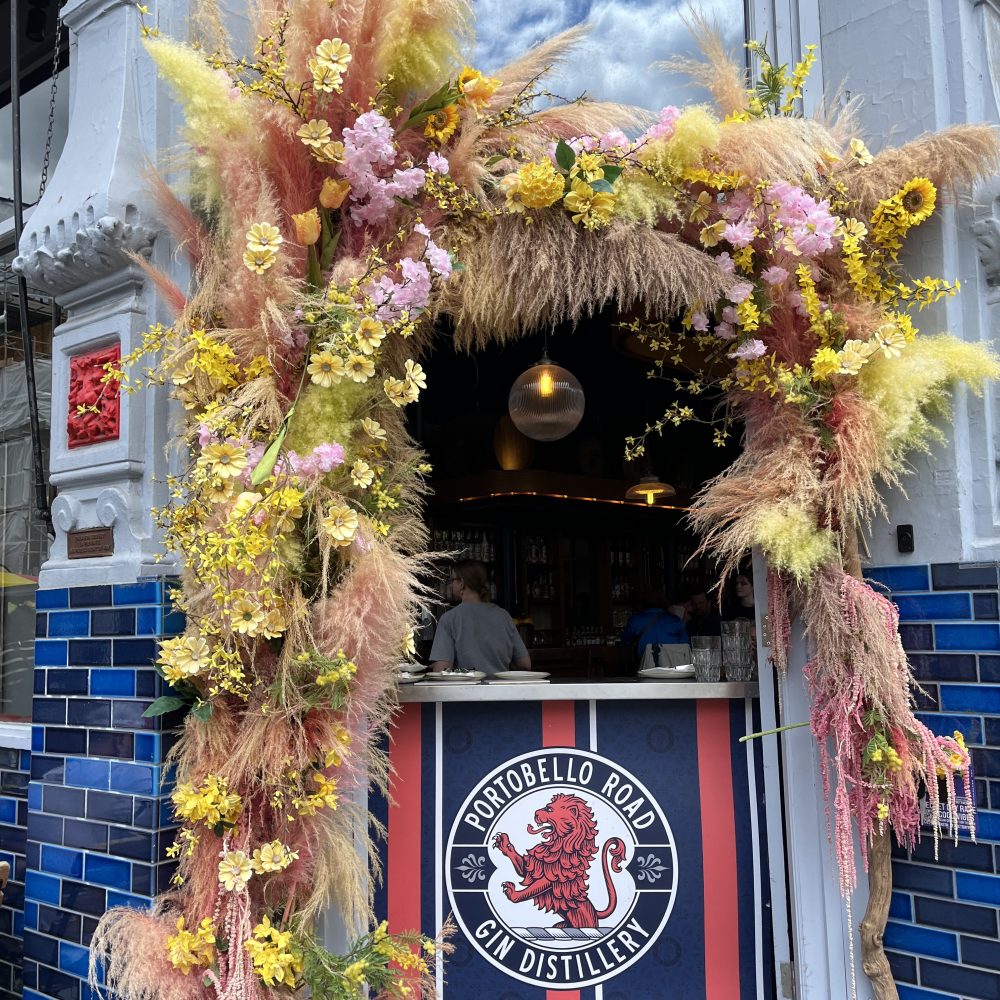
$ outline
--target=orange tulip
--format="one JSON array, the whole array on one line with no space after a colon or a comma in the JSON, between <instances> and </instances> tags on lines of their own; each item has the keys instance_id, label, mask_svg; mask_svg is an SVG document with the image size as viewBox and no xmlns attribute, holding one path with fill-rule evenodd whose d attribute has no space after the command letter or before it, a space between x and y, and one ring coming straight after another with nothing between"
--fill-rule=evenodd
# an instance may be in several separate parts
<instances>
[{"instance_id":1,"label":"orange tulip","mask_svg":"<svg viewBox=\"0 0 1000 1000\"><path fill-rule=\"evenodd\" d=\"M351 189L350 182L344 179L338 180L328 176L324 181L320 196L320 202L323 207L332 210L340 208Z\"/></svg>"},{"instance_id":2,"label":"orange tulip","mask_svg":"<svg viewBox=\"0 0 1000 1000\"><path fill-rule=\"evenodd\" d=\"M321 224L318 211L315 207L305 212L291 215L295 229L297 242L306 246L311 246L318 242L321 232Z\"/></svg>"}]
</instances>

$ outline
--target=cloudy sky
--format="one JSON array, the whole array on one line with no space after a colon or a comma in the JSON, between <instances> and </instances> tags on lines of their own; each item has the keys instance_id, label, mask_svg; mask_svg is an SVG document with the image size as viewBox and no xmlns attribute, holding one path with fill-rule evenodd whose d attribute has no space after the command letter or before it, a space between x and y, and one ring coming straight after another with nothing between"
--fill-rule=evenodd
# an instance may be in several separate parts
<instances>
[{"instance_id":1,"label":"cloudy sky","mask_svg":"<svg viewBox=\"0 0 1000 1000\"><path fill-rule=\"evenodd\" d=\"M566 0L547 4L532 0L472 0L477 14L477 65L486 70L495 71L528 48L577 23L588 22L592 27L589 37L548 80L548 89L570 99L585 91L595 98L634 104L656 110L669 103L679 104L703 99L707 95L688 86L683 78L648 69L650 63L683 54L692 54L693 42L680 17L687 0ZM743 44L743 0L701 0L698 7L722 26L732 47Z\"/></svg>"}]
</instances>

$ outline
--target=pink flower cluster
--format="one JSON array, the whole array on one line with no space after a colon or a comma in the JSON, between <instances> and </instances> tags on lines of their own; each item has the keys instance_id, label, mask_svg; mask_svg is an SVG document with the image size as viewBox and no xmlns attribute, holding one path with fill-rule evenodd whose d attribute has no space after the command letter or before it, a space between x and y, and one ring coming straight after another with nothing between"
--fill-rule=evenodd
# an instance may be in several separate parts
<instances>
[{"instance_id":1,"label":"pink flower cluster","mask_svg":"<svg viewBox=\"0 0 1000 1000\"><path fill-rule=\"evenodd\" d=\"M294 475L310 478L328 473L343 464L345 457L345 451L342 445L336 442L324 442L314 447L310 452L303 455L293 451L283 452L275 465L275 474ZM254 444L247 451L248 463L242 478L247 485L254 470L262 458L267 446L263 444Z\"/></svg>"},{"instance_id":2,"label":"pink flower cluster","mask_svg":"<svg viewBox=\"0 0 1000 1000\"><path fill-rule=\"evenodd\" d=\"M680 109L674 106L666 106L659 111L658 121L652 126L640 137L639 142L662 139L668 139L673 136L677 120L681 115Z\"/></svg>"},{"instance_id":3,"label":"pink flower cluster","mask_svg":"<svg viewBox=\"0 0 1000 1000\"><path fill-rule=\"evenodd\" d=\"M427 227L419 222L413 230L425 238L425 248L420 260L405 257L399 262L400 282L385 274L369 287L368 293L377 306L376 317L383 322L393 322L399 319L405 311L415 316L429 304L431 292L432 272L445 280L451 275L453 265L449 253L434 242Z\"/></svg>"},{"instance_id":4,"label":"pink flower cluster","mask_svg":"<svg viewBox=\"0 0 1000 1000\"><path fill-rule=\"evenodd\" d=\"M788 232L800 253L806 257L814 257L832 248L835 236L836 220L830 212L828 201L818 202L802 189L786 182L778 182L768 187L767 196L773 207L771 217L774 222Z\"/></svg>"},{"instance_id":5,"label":"pink flower cluster","mask_svg":"<svg viewBox=\"0 0 1000 1000\"><path fill-rule=\"evenodd\" d=\"M351 183L350 203L346 213L349 219L356 224L380 225L388 220L397 197L413 197L425 182L425 171L415 167L395 169L397 151L394 141L395 133L388 120L376 112L372 111L359 116L352 127L343 129L344 159L339 168L341 175Z\"/></svg>"}]
</instances>

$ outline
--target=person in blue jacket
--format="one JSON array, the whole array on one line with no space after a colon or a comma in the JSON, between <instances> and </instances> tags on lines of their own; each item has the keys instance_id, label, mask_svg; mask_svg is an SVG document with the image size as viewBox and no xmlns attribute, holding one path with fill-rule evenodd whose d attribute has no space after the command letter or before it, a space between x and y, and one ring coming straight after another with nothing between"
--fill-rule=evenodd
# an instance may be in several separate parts
<instances>
[{"instance_id":1,"label":"person in blue jacket","mask_svg":"<svg viewBox=\"0 0 1000 1000\"><path fill-rule=\"evenodd\" d=\"M622 634L622 642L636 646L640 660L646 647L652 643L660 645L687 644L689 639L685 625L681 619L667 610L667 604L663 591L657 591L647 596L643 603L644 609L636 612L628 619Z\"/></svg>"}]
</instances>

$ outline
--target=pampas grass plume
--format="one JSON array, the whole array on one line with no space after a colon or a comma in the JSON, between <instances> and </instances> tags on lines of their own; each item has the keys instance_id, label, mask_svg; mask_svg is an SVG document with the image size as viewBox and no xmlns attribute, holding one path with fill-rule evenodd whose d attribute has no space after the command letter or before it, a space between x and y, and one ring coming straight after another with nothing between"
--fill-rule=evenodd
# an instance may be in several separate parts
<instances>
[{"instance_id":1,"label":"pampas grass plume","mask_svg":"<svg viewBox=\"0 0 1000 1000\"><path fill-rule=\"evenodd\" d=\"M755 543L764 550L771 568L791 576L798 583L806 584L819 567L832 558L836 550L834 535L830 530L817 527L817 515L790 501L769 506L759 512L753 530Z\"/></svg>"}]
</instances>

